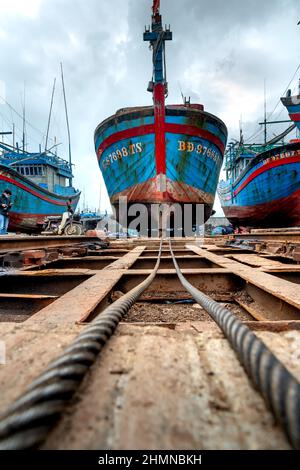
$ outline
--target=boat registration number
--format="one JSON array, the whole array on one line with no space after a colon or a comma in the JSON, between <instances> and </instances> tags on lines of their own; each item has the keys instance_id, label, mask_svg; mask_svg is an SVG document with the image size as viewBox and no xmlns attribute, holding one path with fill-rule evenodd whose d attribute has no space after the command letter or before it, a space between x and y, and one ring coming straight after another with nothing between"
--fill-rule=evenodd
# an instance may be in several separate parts
<instances>
[{"instance_id":1,"label":"boat registration number","mask_svg":"<svg viewBox=\"0 0 300 470\"><path fill-rule=\"evenodd\" d=\"M122 159L135 154L142 153L143 147L142 142L137 142L139 143L131 144L128 146L123 146L123 147L112 152L103 160L102 167L104 170L115 162Z\"/></svg>"},{"instance_id":2,"label":"boat registration number","mask_svg":"<svg viewBox=\"0 0 300 470\"><path fill-rule=\"evenodd\" d=\"M183 152L187 152L189 153L196 152L196 154L200 154L208 157L218 163L222 163L219 155L215 150L213 150L207 146L203 146L202 144L197 144L193 142L189 141L186 141L178 140L178 151Z\"/></svg>"}]
</instances>

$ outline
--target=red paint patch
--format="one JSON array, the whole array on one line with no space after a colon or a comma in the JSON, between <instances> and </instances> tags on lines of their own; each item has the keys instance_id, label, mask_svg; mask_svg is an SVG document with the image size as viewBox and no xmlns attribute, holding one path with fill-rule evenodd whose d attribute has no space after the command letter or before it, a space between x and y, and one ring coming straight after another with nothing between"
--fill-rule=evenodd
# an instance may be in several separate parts
<instances>
[{"instance_id":1,"label":"red paint patch","mask_svg":"<svg viewBox=\"0 0 300 470\"><path fill-rule=\"evenodd\" d=\"M294 114L289 114L290 117L292 121L297 122L299 122L300 120L300 113L294 113L296 114L292 113Z\"/></svg>"},{"instance_id":2,"label":"red paint patch","mask_svg":"<svg viewBox=\"0 0 300 470\"><path fill-rule=\"evenodd\" d=\"M154 90L153 97L154 101L155 133L155 147L156 167L156 171L157 175L162 174L166 174L166 154L165 131L165 106L164 85L161 83L154 85Z\"/></svg>"}]
</instances>

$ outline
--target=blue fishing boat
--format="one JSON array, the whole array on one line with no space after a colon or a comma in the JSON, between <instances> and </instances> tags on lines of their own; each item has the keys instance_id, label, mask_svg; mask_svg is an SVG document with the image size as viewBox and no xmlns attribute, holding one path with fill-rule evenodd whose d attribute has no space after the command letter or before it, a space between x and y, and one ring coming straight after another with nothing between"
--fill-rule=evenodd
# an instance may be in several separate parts
<instances>
[{"instance_id":1,"label":"blue fishing boat","mask_svg":"<svg viewBox=\"0 0 300 470\"><path fill-rule=\"evenodd\" d=\"M200 204L204 205L206 219L210 216L212 209L227 139L227 130L225 124L215 116L205 111L203 105L191 103L185 100L185 104L165 105L165 98L168 92L165 65L165 42L172 39L171 29L163 29L159 1L155 0L153 4L152 26L145 31L144 40L149 42L153 52L153 77L147 88L153 95L153 106L138 107L121 109L101 123L96 129L94 139L99 165L112 203L118 212L119 198L126 195L128 207L137 202L148 205L158 203Z\"/></svg>"},{"instance_id":2,"label":"blue fishing boat","mask_svg":"<svg viewBox=\"0 0 300 470\"><path fill-rule=\"evenodd\" d=\"M73 209L75 210L80 196L80 192L76 191L72 184L72 166L66 161L49 152L45 152L31 153L0 143L0 194L6 189L11 189L13 206L10 212L10 222L9 229L15 231L30 232L41 231L46 216L58 216L65 212L67 200L71 198ZM66 179L70 183L66 186Z\"/></svg>"},{"instance_id":3,"label":"blue fishing boat","mask_svg":"<svg viewBox=\"0 0 300 470\"><path fill-rule=\"evenodd\" d=\"M62 63L61 66L61 76L68 136L69 150L69 161L64 160L51 150L55 145L48 149L48 138L49 134L56 79L54 81L52 92L45 145L44 151L35 152L25 151L25 107L23 111L23 137L22 148L17 144L13 146L0 141L0 195L6 188L12 192L12 207L9 218L9 230L25 232L41 232L46 217L53 216L60 216L67 210L67 201L70 200L74 211L75 211L81 193L72 186L72 175L71 145L69 124ZM0 135L12 134L12 132L1 132Z\"/></svg>"},{"instance_id":4,"label":"blue fishing boat","mask_svg":"<svg viewBox=\"0 0 300 470\"><path fill-rule=\"evenodd\" d=\"M231 143L226 151L225 158L226 181L221 181L218 187L218 193L221 201L221 205L226 217L234 224L252 227L285 227L300 226L300 139L294 139L283 145L282 139L291 132L297 126L300 130L300 96L292 97L289 90L287 97L281 99L288 110L291 120L294 121L284 132L270 141L260 145L244 144L243 139L236 143Z\"/></svg>"}]
</instances>

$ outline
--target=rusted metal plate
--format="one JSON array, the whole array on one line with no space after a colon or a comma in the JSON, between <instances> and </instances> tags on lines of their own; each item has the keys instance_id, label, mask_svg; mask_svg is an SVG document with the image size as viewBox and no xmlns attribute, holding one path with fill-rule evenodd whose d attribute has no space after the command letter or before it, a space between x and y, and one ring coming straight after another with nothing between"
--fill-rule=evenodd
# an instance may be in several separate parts
<instances>
[{"instance_id":1,"label":"rusted metal plate","mask_svg":"<svg viewBox=\"0 0 300 470\"><path fill-rule=\"evenodd\" d=\"M68 292L55 302L39 312L29 320L36 323L46 322L69 323L86 321L89 316L91 315L110 292L115 285L121 278L123 274L135 261L143 250L143 247L135 247L132 251L113 263L105 269L105 276L102 271L95 274L76 288Z\"/></svg>"},{"instance_id":2,"label":"rusted metal plate","mask_svg":"<svg viewBox=\"0 0 300 470\"><path fill-rule=\"evenodd\" d=\"M27 249L39 249L51 247L57 247L80 244L86 244L94 242L99 242L99 238L97 237L74 236L70 237L58 236L24 236L16 235L14 236L5 236L1 237L0 248L0 252L15 251L19 251Z\"/></svg>"},{"instance_id":3,"label":"rusted metal plate","mask_svg":"<svg viewBox=\"0 0 300 470\"><path fill-rule=\"evenodd\" d=\"M105 268L103 269L108 270L123 269L127 269L133 265L133 264L138 258L145 249L146 247L143 245L134 248L128 253L122 257L115 261Z\"/></svg>"},{"instance_id":4,"label":"rusted metal plate","mask_svg":"<svg viewBox=\"0 0 300 470\"><path fill-rule=\"evenodd\" d=\"M241 263L255 267L260 267L268 269L275 268L279 268L284 267L283 263L261 257L256 254L232 254L227 256Z\"/></svg>"},{"instance_id":5,"label":"rusted metal plate","mask_svg":"<svg viewBox=\"0 0 300 470\"><path fill-rule=\"evenodd\" d=\"M250 287L255 286L260 289L261 293L267 292L266 293L270 294L269 299L272 303L269 309L265 313L265 318L272 319L275 313L273 309L274 305L274 298L282 300L287 306L289 305L294 308L284 312L283 303L277 311L277 319L296 319L300 318L300 289L295 288L295 284L250 267L233 260L216 255L193 245L187 245L188 248L225 268L229 269L233 273L239 276L249 283Z\"/></svg>"}]
</instances>

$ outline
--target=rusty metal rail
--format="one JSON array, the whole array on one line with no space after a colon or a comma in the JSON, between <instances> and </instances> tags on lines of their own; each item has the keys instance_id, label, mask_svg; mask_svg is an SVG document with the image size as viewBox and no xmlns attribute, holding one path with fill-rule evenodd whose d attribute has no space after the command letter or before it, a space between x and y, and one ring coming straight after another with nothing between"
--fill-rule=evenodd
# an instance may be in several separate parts
<instances>
[{"instance_id":1,"label":"rusty metal rail","mask_svg":"<svg viewBox=\"0 0 300 470\"><path fill-rule=\"evenodd\" d=\"M0 244L0 253L25 250L30 249L32 250L46 248L67 246L86 243L99 242L99 237L74 236L70 237L60 236L10 236L8 237L1 237Z\"/></svg>"},{"instance_id":2,"label":"rusty metal rail","mask_svg":"<svg viewBox=\"0 0 300 470\"><path fill-rule=\"evenodd\" d=\"M118 324L141 295L150 285L156 275L161 277L161 270L157 275L162 249L161 241L155 267L146 279L121 297L102 312L99 317L84 330L58 358L51 362L47 368L4 413L0 417L0 449L27 449L36 448L45 441L50 431L60 417L79 386L82 380L108 340L113 334ZM258 337L229 310L223 307L189 283L180 270L170 243L170 250L177 275L183 286L214 320L222 330L255 386L261 393L278 421L282 426L293 448L300 449L300 384ZM121 266L128 265L128 260L123 260ZM173 270L178 285L178 278ZM142 254L144 246L139 250ZM110 265L111 273L114 265Z\"/></svg>"},{"instance_id":3,"label":"rusty metal rail","mask_svg":"<svg viewBox=\"0 0 300 470\"><path fill-rule=\"evenodd\" d=\"M198 304L202 306L218 325L236 353L241 363L255 386L263 396L278 422L280 423L293 447L300 450L300 384L281 362L277 358L253 332L245 325L229 310L216 302L190 284L182 274L174 255L170 241L170 249L177 274L182 284L185 288L192 296Z\"/></svg>"}]
</instances>

